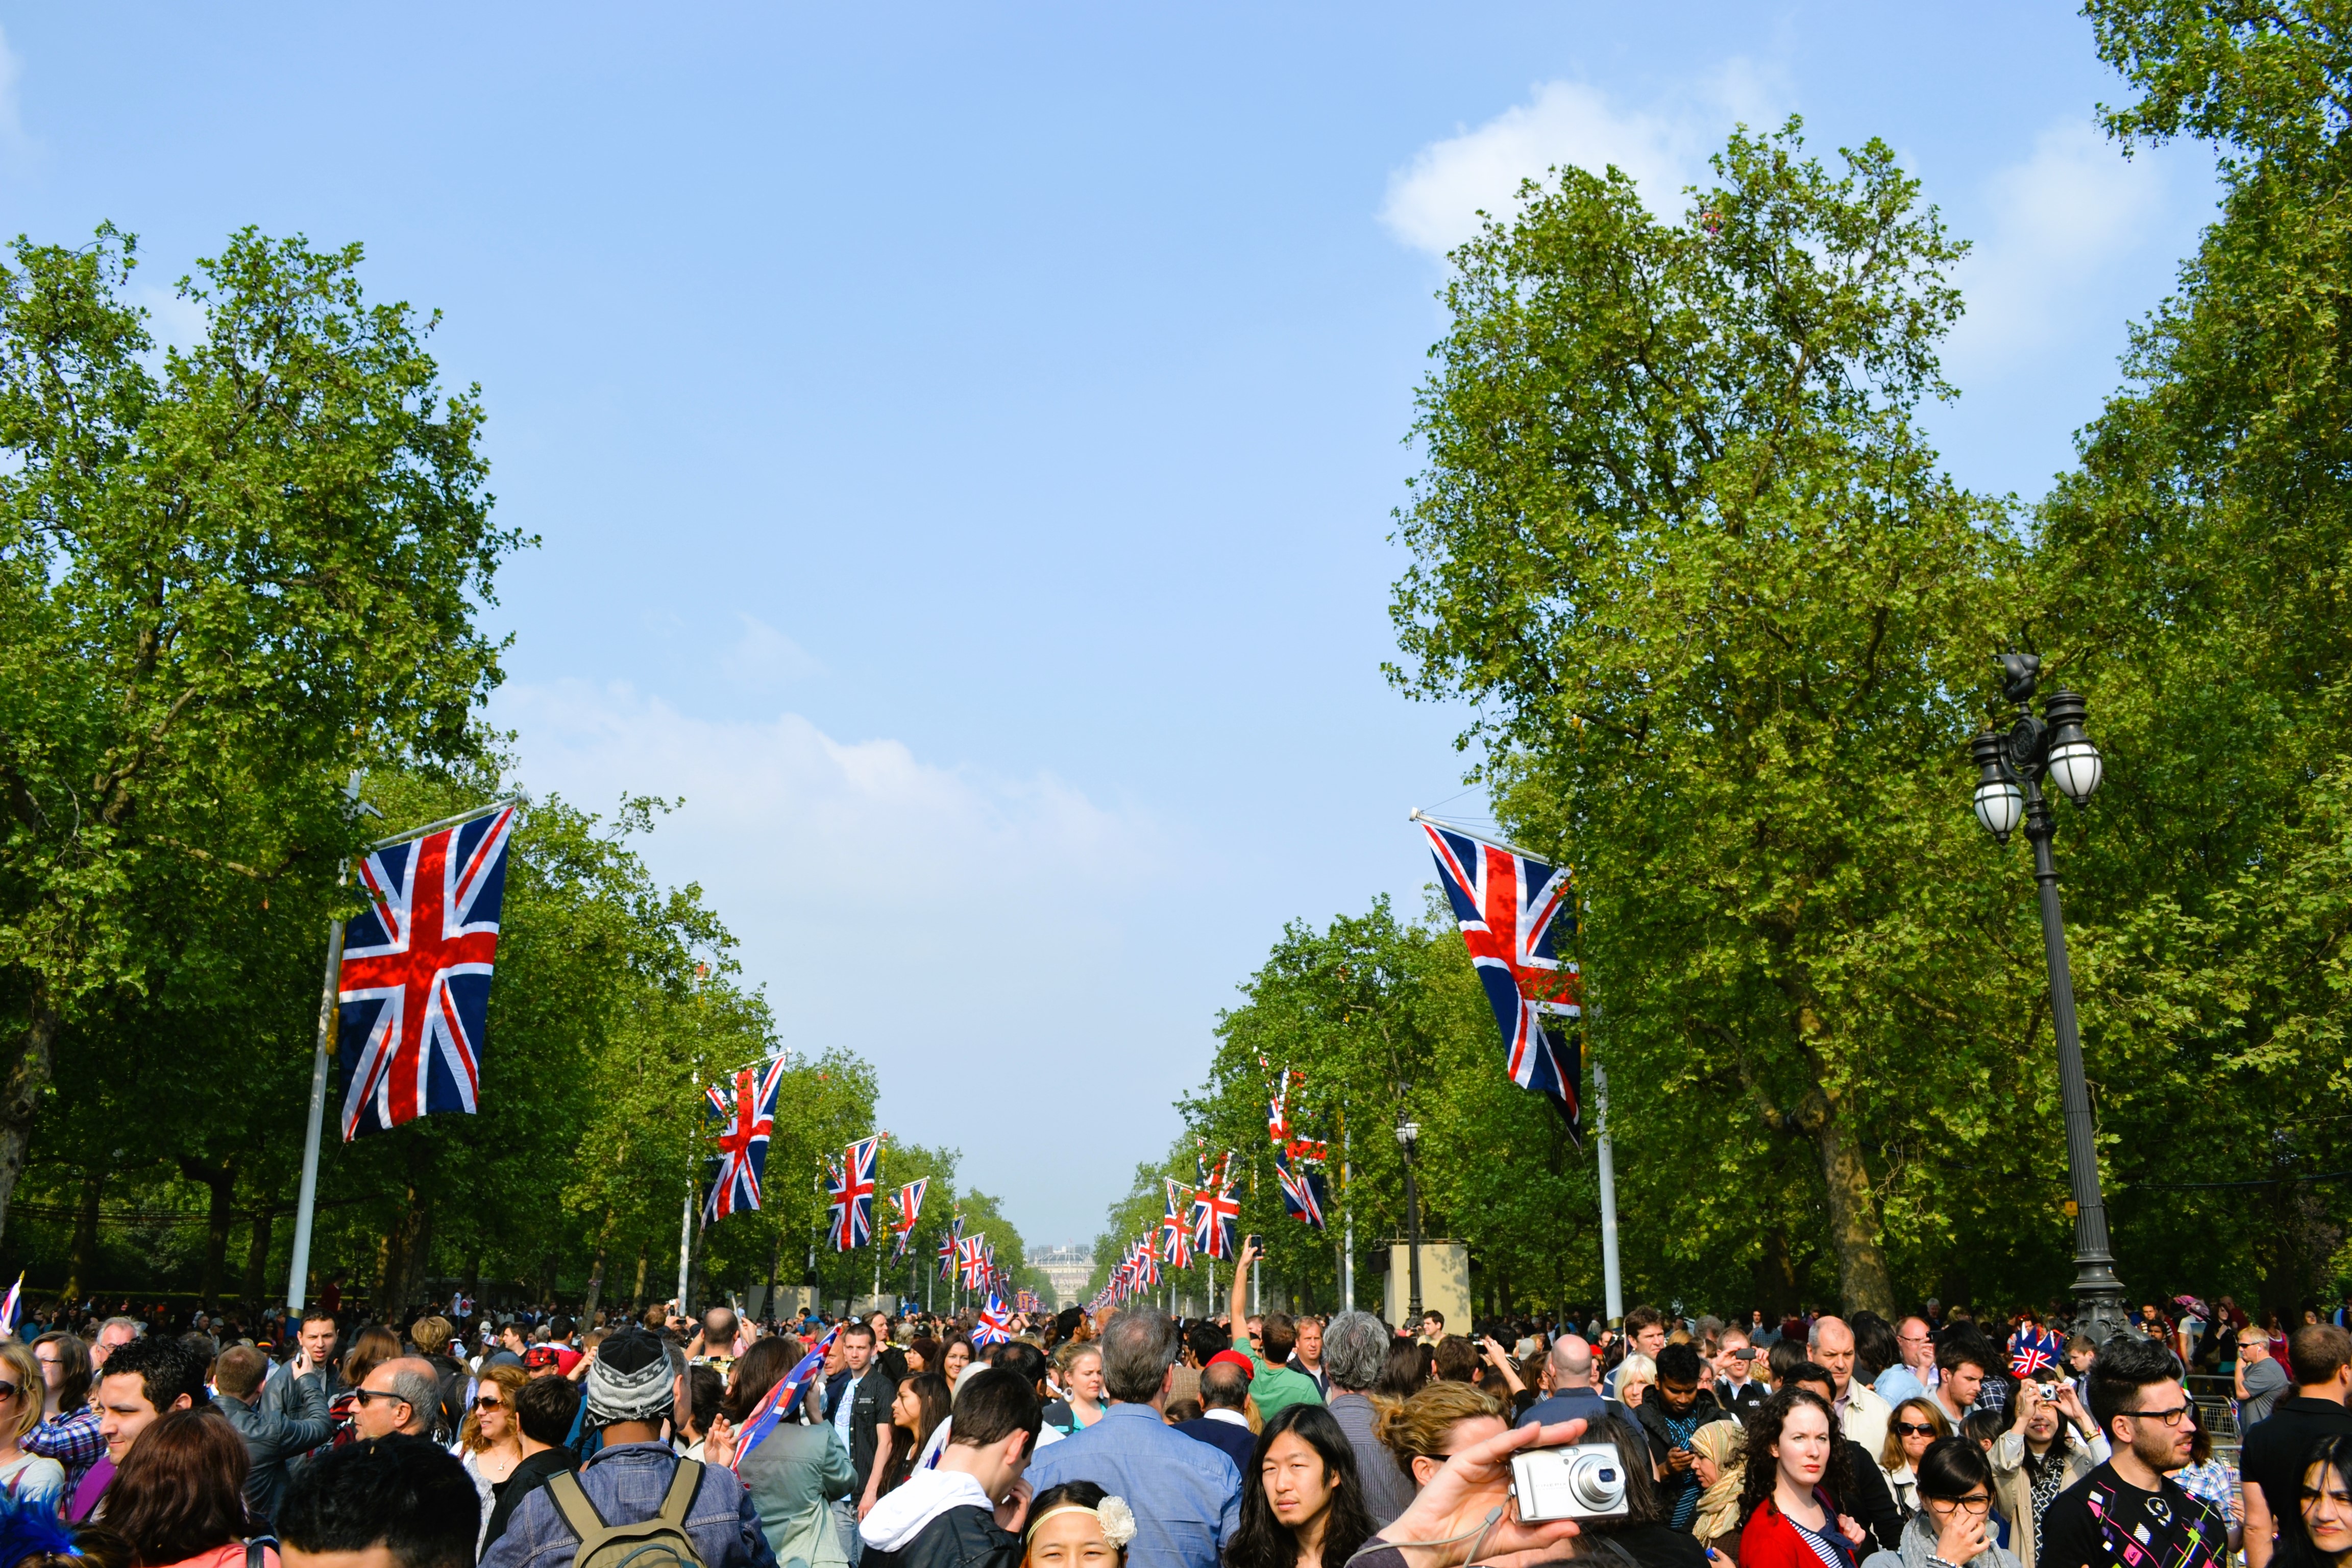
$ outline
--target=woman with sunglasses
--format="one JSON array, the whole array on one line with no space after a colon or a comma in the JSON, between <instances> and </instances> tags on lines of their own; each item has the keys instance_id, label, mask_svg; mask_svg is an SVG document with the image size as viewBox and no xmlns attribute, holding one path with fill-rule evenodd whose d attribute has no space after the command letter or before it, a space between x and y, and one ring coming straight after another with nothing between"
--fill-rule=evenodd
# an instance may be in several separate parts
<instances>
[{"instance_id":1,"label":"woman with sunglasses","mask_svg":"<svg viewBox=\"0 0 2352 1568\"><path fill-rule=\"evenodd\" d=\"M1906 1520L1920 1510L1916 1471L1917 1463L1932 1443L1952 1435L1952 1428L1932 1398L1912 1397L1898 1403L1889 1419L1887 1438L1879 1456L1879 1465L1899 1510Z\"/></svg>"},{"instance_id":2,"label":"woman with sunglasses","mask_svg":"<svg viewBox=\"0 0 2352 1568\"><path fill-rule=\"evenodd\" d=\"M65 1492L66 1476L58 1461L23 1450L19 1444L44 1418L43 1384L40 1366L30 1347L14 1338L0 1342L0 1495L16 1504L37 1499L54 1510Z\"/></svg>"},{"instance_id":3,"label":"woman with sunglasses","mask_svg":"<svg viewBox=\"0 0 2352 1568\"><path fill-rule=\"evenodd\" d=\"M514 1471L524 1458L516 1400L530 1378L520 1367L503 1364L489 1368L480 1378L474 1401L463 1422L459 1437L450 1451L458 1458L475 1487L480 1505L481 1521L478 1538L487 1531L490 1518Z\"/></svg>"},{"instance_id":4,"label":"woman with sunglasses","mask_svg":"<svg viewBox=\"0 0 2352 1568\"><path fill-rule=\"evenodd\" d=\"M1864 1568L1928 1568L1932 1562L1956 1568L2020 1568L2016 1558L1992 1540L1990 1518L1993 1496L1993 1470L1981 1449L1969 1438L1947 1435L1925 1447L1915 1464L1919 1509L1908 1518L1895 1552L1880 1551L1864 1561Z\"/></svg>"}]
</instances>

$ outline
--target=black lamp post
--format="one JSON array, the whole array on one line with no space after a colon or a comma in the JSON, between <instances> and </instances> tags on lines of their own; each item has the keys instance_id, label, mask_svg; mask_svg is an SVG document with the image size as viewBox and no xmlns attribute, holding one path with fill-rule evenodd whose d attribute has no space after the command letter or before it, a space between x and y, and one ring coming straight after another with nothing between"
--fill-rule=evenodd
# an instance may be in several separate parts
<instances>
[{"instance_id":1,"label":"black lamp post","mask_svg":"<svg viewBox=\"0 0 2352 1568\"><path fill-rule=\"evenodd\" d=\"M1421 1231L1413 1160L1419 1131L1418 1123L1409 1119L1401 1120L1396 1129L1396 1136L1402 1151L1404 1187L1407 1214L1409 1253L1409 1290L1408 1322L1417 1323L1422 1314Z\"/></svg>"},{"instance_id":2,"label":"black lamp post","mask_svg":"<svg viewBox=\"0 0 2352 1568\"><path fill-rule=\"evenodd\" d=\"M2021 821L2032 848L2057 1046L2075 1229L2077 1330L2101 1342L2127 1328L2121 1285L2114 1271L2096 1159L2095 1131L2082 1057L2053 851L2054 816L2042 785L2045 779L2079 805L2087 801L2102 783L2103 761L2083 729L2087 706L2081 694L2063 689L2047 694L2041 719L2031 711L2041 660L2032 653L1997 654L2003 671L2003 694L2019 713L2006 735L1988 730L1975 737L1970 750L1980 771L1973 805L1981 824L2004 846Z\"/></svg>"}]
</instances>

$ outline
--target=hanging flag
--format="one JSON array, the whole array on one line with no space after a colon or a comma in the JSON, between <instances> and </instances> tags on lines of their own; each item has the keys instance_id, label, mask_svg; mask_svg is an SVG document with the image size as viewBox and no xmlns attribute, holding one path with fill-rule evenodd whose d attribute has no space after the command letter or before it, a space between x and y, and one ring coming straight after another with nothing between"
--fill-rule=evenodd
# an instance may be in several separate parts
<instances>
[{"instance_id":1,"label":"hanging flag","mask_svg":"<svg viewBox=\"0 0 2352 1568\"><path fill-rule=\"evenodd\" d=\"M1322 1173L1306 1168L1303 1161L1295 1166L1286 1152L1277 1150L1275 1159L1286 1214L1320 1230L1326 1227L1324 1206L1328 1196Z\"/></svg>"},{"instance_id":2,"label":"hanging flag","mask_svg":"<svg viewBox=\"0 0 2352 1568\"><path fill-rule=\"evenodd\" d=\"M709 1191L702 1215L704 1226L740 1210L757 1210L762 1205L761 1186L768 1148L773 1130L776 1104L786 1064L782 1057L767 1064L757 1075L749 1068L738 1071L732 1097L718 1084L706 1087L705 1121L716 1127L717 1154L709 1163Z\"/></svg>"},{"instance_id":3,"label":"hanging flag","mask_svg":"<svg viewBox=\"0 0 2352 1568\"><path fill-rule=\"evenodd\" d=\"M1559 957L1557 945L1562 926L1571 936L1576 929L1570 874L1511 848L1423 820L1441 879L1506 1044L1507 1071L1515 1083L1549 1097L1567 1122L1570 1139L1581 1148L1580 1047L1571 1030L1556 1045L1543 1025L1546 1016L1580 1018L1580 973L1576 961Z\"/></svg>"},{"instance_id":4,"label":"hanging flag","mask_svg":"<svg viewBox=\"0 0 2352 1568\"><path fill-rule=\"evenodd\" d=\"M8 1289L4 1300L0 1298L0 1339L12 1338L16 1335L21 1306L21 1296L24 1275L20 1270L19 1278Z\"/></svg>"},{"instance_id":5,"label":"hanging flag","mask_svg":"<svg viewBox=\"0 0 2352 1568\"><path fill-rule=\"evenodd\" d=\"M475 1112L509 845L519 808L511 805L488 810L457 826L373 851L359 865L368 905L347 927L337 982L339 1057L345 1066L342 1129L346 1142L439 1111Z\"/></svg>"},{"instance_id":6,"label":"hanging flag","mask_svg":"<svg viewBox=\"0 0 2352 1568\"><path fill-rule=\"evenodd\" d=\"M1194 1243L1196 1250L1213 1259L1230 1258L1237 1254L1235 1229L1240 1205L1230 1186L1222 1180L1225 1171L1221 1167L1219 1187L1213 1193L1205 1187L1197 1195L1194 1209Z\"/></svg>"},{"instance_id":7,"label":"hanging flag","mask_svg":"<svg viewBox=\"0 0 2352 1568\"><path fill-rule=\"evenodd\" d=\"M1278 1079L1269 1087L1269 1141L1278 1145L1286 1142L1291 1135L1286 1108L1287 1092L1291 1083L1291 1071L1286 1067ZM1270 1065L1261 1057L1261 1065Z\"/></svg>"},{"instance_id":8,"label":"hanging flag","mask_svg":"<svg viewBox=\"0 0 2352 1568\"><path fill-rule=\"evenodd\" d=\"M1170 1268L1179 1269L1188 1268L1192 1264L1192 1239L1189 1223L1190 1192L1171 1178L1163 1178L1166 1198L1166 1208L1160 1226L1163 1258Z\"/></svg>"},{"instance_id":9,"label":"hanging flag","mask_svg":"<svg viewBox=\"0 0 2352 1568\"><path fill-rule=\"evenodd\" d=\"M827 1330L810 1351L755 1405L736 1441L730 1467L738 1469L746 1457L771 1434L782 1416L793 1408L798 1395L811 1376L821 1367L830 1345L843 1325L837 1324Z\"/></svg>"},{"instance_id":10,"label":"hanging flag","mask_svg":"<svg viewBox=\"0 0 2352 1568\"><path fill-rule=\"evenodd\" d=\"M960 1240L964 1218L958 1213L953 1216L950 1226L943 1237L936 1252L939 1264L939 1279L944 1281L954 1279L960 1265L961 1254Z\"/></svg>"},{"instance_id":11,"label":"hanging flag","mask_svg":"<svg viewBox=\"0 0 2352 1568\"><path fill-rule=\"evenodd\" d=\"M982 1344L1007 1343L1013 1337L1008 1314L1001 1300L992 1291L979 1314L972 1336L974 1342Z\"/></svg>"},{"instance_id":12,"label":"hanging flag","mask_svg":"<svg viewBox=\"0 0 2352 1568\"><path fill-rule=\"evenodd\" d=\"M901 1186L892 1198L894 1246L891 1261L895 1263L907 1256L910 1247L912 1232L919 1218L929 1179L925 1177Z\"/></svg>"},{"instance_id":13,"label":"hanging flag","mask_svg":"<svg viewBox=\"0 0 2352 1568\"><path fill-rule=\"evenodd\" d=\"M872 1233L877 1164L881 1136L876 1135L850 1143L845 1151L845 1162L829 1184L832 1242L836 1251L846 1251L866 1244Z\"/></svg>"},{"instance_id":14,"label":"hanging flag","mask_svg":"<svg viewBox=\"0 0 2352 1568\"><path fill-rule=\"evenodd\" d=\"M965 1238L961 1242L959 1261L965 1288L976 1290L980 1288L985 1265L982 1254L985 1238L984 1234Z\"/></svg>"}]
</instances>

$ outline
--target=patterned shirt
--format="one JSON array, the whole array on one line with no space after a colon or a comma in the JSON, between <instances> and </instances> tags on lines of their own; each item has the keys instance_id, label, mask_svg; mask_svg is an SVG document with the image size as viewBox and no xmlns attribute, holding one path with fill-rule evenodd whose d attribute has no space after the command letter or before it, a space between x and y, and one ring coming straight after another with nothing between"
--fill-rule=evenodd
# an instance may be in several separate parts
<instances>
[{"instance_id":1,"label":"patterned shirt","mask_svg":"<svg viewBox=\"0 0 2352 1568\"><path fill-rule=\"evenodd\" d=\"M45 1419L21 1440L18 1447L26 1452L58 1460L66 1471L66 1492L70 1496L93 1465L107 1453L107 1444L100 1430L100 1413L95 1406L86 1405L78 1410Z\"/></svg>"},{"instance_id":2,"label":"patterned shirt","mask_svg":"<svg viewBox=\"0 0 2352 1568\"><path fill-rule=\"evenodd\" d=\"M2160 1479L2158 1491L2145 1491L2123 1481L2110 1462L2102 1464L2053 1501L2044 1516L2036 1568L2227 1568L2231 1560L2225 1524L2211 1506L2193 1497L2170 1478Z\"/></svg>"}]
</instances>

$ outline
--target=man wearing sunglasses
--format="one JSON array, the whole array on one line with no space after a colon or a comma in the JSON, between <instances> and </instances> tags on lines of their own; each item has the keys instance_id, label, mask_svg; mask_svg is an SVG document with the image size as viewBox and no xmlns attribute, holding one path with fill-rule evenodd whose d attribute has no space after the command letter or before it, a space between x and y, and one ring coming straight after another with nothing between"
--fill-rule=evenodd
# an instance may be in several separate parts
<instances>
[{"instance_id":1,"label":"man wearing sunglasses","mask_svg":"<svg viewBox=\"0 0 2352 1568\"><path fill-rule=\"evenodd\" d=\"M2166 1473L2188 1464L2195 1433L2194 1411L2179 1374L2178 1363L2166 1342L2123 1335L2101 1350L2089 1373L2092 1415L2111 1444L2112 1456L2052 1501L2043 1518L2035 1568L2226 1568L2231 1560L2226 1524L2210 1505L2191 1496Z\"/></svg>"},{"instance_id":2,"label":"man wearing sunglasses","mask_svg":"<svg viewBox=\"0 0 2352 1568\"><path fill-rule=\"evenodd\" d=\"M386 1361L371 1371L357 1393L352 1417L354 1430L361 1438L376 1438L399 1434L420 1436L433 1436L433 1419L439 1407L439 1384L431 1363L411 1355Z\"/></svg>"}]
</instances>

